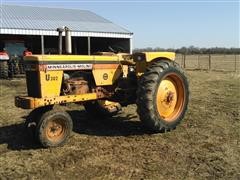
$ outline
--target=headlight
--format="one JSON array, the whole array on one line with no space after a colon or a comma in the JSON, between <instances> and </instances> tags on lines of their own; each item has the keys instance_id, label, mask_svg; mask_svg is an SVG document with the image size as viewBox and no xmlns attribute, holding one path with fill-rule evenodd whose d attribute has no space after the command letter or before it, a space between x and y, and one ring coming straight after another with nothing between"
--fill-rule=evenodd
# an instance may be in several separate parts
<instances>
[{"instance_id":1,"label":"headlight","mask_svg":"<svg viewBox=\"0 0 240 180\"><path fill-rule=\"evenodd\" d=\"M141 61L145 61L145 54L143 53L135 53L133 56L134 61L137 62Z\"/></svg>"}]
</instances>

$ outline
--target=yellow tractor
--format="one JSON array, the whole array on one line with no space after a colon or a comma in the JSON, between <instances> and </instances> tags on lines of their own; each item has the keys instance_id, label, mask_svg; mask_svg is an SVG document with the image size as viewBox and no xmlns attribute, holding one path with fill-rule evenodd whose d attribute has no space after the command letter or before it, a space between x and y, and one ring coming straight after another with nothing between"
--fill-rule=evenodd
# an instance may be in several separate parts
<instances>
[{"instance_id":1,"label":"yellow tractor","mask_svg":"<svg viewBox=\"0 0 240 180\"><path fill-rule=\"evenodd\" d=\"M70 115L66 112L57 110L53 106L60 105L64 105L68 103L74 103L83 105L88 113L96 115L98 118L114 115L121 110L121 107L136 103L137 105L137 112L145 127L155 132L163 132L173 130L180 122L184 116L188 105L189 93L188 81L183 72L174 60L176 54L172 52L145 52L132 54L120 53L100 52L93 55L71 55L71 37L69 29L65 28L66 34L65 40L66 54L62 55L62 51L61 47L62 38L61 34L63 30L59 31L59 49L60 55L31 55L24 58L28 96L15 96L15 106L25 109L32 109L26 120L27 127L33 132L35 136L42 146L47 147L53 147L63 145L66 141L71 133L73 124Z\"/></svg>"}]
</instances>

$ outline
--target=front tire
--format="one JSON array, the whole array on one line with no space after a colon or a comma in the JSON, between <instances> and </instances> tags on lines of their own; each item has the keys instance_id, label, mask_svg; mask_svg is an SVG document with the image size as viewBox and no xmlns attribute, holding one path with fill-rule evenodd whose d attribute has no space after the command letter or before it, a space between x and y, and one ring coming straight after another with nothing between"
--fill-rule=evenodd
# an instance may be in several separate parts
<instances>
[{"instance_id":1,"label":"front tire","mask_svg":"<svg viewBox=\"0 0 240 180\"><path fill-rule=\"evenodd\" d=\"M52 110L53 106L43 106L45 107L40 107L32 110L26 118L26 120L24 124L25 124L25 127L27 132L30 137L33 137L34 140L35 137L37 124L38 124L41 117L45 112Z\"/></svg>"},{"instance_id":2,"label":"front tire","mask_svg":"<svg viewBox=\"0 0 240 180\"><path fill-rule=\"evenodd\" d=\"M164 60L158 60L160 61L153 62L147 69L145 73L141 76L137 93L137 111L140 117L140 119L147 128L155 132L163 132L171 130L176 128L183 118L187 109L189 98L189 87L187 79L183 72L178 65L178 64L172 61Z\"/></svg>"},{"instance_id":3,"label":"front tire","mask_svg":"<svg viewBox=\"0 0 240 180\"><path fill-rule=\"evenodd\" d=\"M52 111L45 112L40 119L36 129L36 136L40 143L43 147L55 147L63 145L66 142L72 131L73 125L72 120L69 114L66 112L51 110Z\"/></svg>"}]
</instances>

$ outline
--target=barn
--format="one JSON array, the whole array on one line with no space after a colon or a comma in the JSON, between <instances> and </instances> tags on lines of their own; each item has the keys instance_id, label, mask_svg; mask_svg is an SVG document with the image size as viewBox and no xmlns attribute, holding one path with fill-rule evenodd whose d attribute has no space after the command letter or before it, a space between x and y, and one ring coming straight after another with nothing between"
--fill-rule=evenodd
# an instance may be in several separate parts
<instances>
[{"instance_id":1,"label":"barn","mask_svg":"<svg viewBox=\"0 0 240 180\"><path fill-rule=\"evenodd\" d=\"M35 54L58 54L58 35L57 28L66 26L71 30L72 40L72 53L74 54L89 55L99 51L109 51L109 49L116 49L121 52L132 53L132 39L133 33L118 25L92 12L86 10L70 9L26 6L6 5L1 5L1 16L0 39L0 48L9 50L11 55L21 55L25 48L27 48Z\"/></svg>"}]
</instances>

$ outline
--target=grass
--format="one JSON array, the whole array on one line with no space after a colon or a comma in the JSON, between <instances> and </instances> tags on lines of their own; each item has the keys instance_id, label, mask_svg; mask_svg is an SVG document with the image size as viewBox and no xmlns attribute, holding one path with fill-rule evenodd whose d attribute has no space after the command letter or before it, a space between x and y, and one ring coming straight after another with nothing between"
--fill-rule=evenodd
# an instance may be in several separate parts
<instances>
[{"instance_id":1,"label":"grass","mask_svg":"<svg viewBox=\"0 0 240 180\"><path fill-rule=\"evenodd\" d=\"M124 112L113 118L92 120L88 119L83 108L76 105L70 105L65 108L73 118L74 126L74 131L73 135L65 146L51 149L41 149L24 130L24 117L30 112L14 107L14 96L25 93L26 89L24 80L0 81L1 102L0 111L0 178L39 178L43 179L47 178L78 179L88 179L92 178L97 179L240 179L240 112L239 108L240 100L240 75L236 73L210 72L198 71L188 71L187 74L189 80L191 93L189 108L184 120L174 131L163 134L150 134L145 131L140 122L136 113L136 108L134 105L124 108Z\"/></svg>"}]
</instances>

